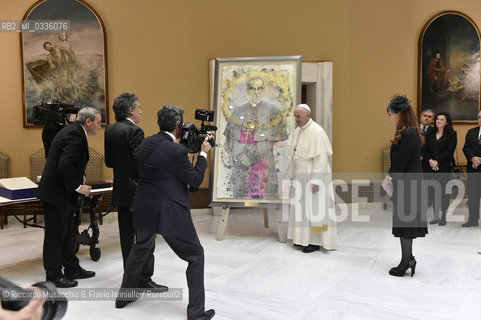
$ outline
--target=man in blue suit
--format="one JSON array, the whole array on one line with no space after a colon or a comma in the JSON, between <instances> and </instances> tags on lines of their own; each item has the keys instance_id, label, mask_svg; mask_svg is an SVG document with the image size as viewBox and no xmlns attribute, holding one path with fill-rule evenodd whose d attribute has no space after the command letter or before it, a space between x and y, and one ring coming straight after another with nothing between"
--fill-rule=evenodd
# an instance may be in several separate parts
<instances>
[{"instance_id":1,"label":"man in blue suit","mask_svg":"<svg viewBox=\"0 0 481 320\"><path fill-rule=\"evenodd\" d=\"M206 156L211 147L207 136L203 143L195 167L189 161L187 149L183 146L176 143L176 139L181 136L183 121L183 110L173 105L166 105L158 111L159 133L145 139L142 143L138 153L139 173L139 179L136 196L134 202L134 225L136 229L136 240L131 250L126 264L119 296L116 301L116 308L122 308L136 299L121 294L130 292L130 288L138 288L141 272L155 243L156 234L161 234L169 246L180 258L188 262L186 273L189 292L189 303L187 309L188 319L208 320L212 318L216 312L212 309L205 311L204 270L204 253L191 218L188 191L189 187L196 190L202 183L207 165Z\"/></svg>"}]
</instances>

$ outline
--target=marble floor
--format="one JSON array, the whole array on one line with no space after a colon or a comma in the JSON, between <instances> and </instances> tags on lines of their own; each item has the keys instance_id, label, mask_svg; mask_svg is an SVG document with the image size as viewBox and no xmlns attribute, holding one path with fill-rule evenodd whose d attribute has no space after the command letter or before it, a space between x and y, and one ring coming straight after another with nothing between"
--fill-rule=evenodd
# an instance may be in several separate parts
<instances>
[{"instance_id":1,"label":"marble floor","mask_svg":"<svg viewBox=\"0 0 481 320\"><path fill-rule=\"evenodd\" d=\"M481 319L481 254L481 228L460 228L461 222L449 221L446 226L430 226L428 237L415 240L414 251L418 264L414 277L397 278L388 275L388 270L399 262L400 255L399 240L391 236L391 214L378 203L361 207L358 212L348 206L349 216L338 224L338 250L306 254L291 245L278 242L274 216L270 213L270 227L265 229L261 210L231 209L224 241L215 241L220 215L210 215L209 210L193 210L193 216L205 253L205 273L206 307L216 309L215 319L383 319ZM123 309L114 309L114 301L70 301L64 319L173 319L186 319L187 289L184 270L187 264L176 257L159 235L156 246L154 281L175 288L183 288L184 301L154 301L142 298ZM42 253L43 230L29 227L25 229L10 216L7 227L0 231L0 276L24 287L43 280ZM81 247L78 255L84 268L96 271L96 277L79 281L79 288L119 288L122 275L122 266L115 212L105 218L101 230L99 246L103 252L99 262L91 261L87 247ZM451 220L464 220L466 206L462 204L457 209Z\"/></svg>"}]
</instances>

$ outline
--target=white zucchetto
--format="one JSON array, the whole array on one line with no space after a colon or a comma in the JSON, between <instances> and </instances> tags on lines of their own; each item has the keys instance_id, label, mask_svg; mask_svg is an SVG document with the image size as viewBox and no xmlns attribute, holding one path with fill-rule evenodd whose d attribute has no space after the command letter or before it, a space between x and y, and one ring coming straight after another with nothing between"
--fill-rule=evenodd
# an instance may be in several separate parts
<instances>
[{"instance_id":1,"label":"white zucchetto","mask_svg":"<svg viewBox=\"0 0 481 320\"><path fill-rule=\"evenodd\" d=\"M299 107L300 107L306 110L310 113L311 113L311 111L310 107L306 104L300 104L296 106Z\"/></svg>"}]
</instances>

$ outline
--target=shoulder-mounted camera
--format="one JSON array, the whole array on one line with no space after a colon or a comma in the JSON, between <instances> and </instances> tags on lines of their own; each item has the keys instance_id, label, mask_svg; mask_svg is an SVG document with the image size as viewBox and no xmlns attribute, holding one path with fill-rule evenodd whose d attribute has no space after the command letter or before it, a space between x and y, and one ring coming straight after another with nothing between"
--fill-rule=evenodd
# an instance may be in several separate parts
<instances>
[{"instance_id":1,"label":"shoulder-mounted camera","mask_svg":"<svg viewBox=\"0 0 481 320\"><path fill-rule=\"evenodd\" d=\"M39 105L33 107L33 123L37 125L56 124L63 127L70 117L71 114L76 114L79 112L80 108L70 104L63 103L57 102L52 103L43 103Z\"/></svg>"},{"instance_id":2,"label":"shoulder-mounted camera","mask_svg":"<svg viewBox=\"0 0 481 320\"><path fill-rule=\"evenodd\" d=\"M211 110L201 109L195 109L195 119L203 121L199 130L193 123L185 123L182 128L182 133L180 143L186 146L189 153L197 153L201 151L201 146L205 139L205 136L214 132L217 130L217 127L213 125L205 125L205 122L209 122L213 121L215 112ZM212 147L216 146L214 138L208 140Z\"/></svg>"}]
</instances>

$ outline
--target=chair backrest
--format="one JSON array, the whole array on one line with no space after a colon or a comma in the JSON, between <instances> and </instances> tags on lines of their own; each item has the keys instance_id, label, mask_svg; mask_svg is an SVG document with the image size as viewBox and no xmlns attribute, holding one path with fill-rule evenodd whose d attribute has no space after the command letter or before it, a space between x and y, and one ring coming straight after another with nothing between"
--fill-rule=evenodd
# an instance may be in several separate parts
<instances>
[{"instance_id":1,"label":"chair backrest","mask_svg":"<svg viewBox=\"0 0 481 320\"><path fill-rule=\"evenodd\" d=\"M87 182L92 183L99 182L102 178L103 159L103 155L97 152L93 149L89 147L89 161L86 168L85 172L87 177ZM31 177L32 181L38 182L37 177L42 175L46 162L44 149L43 148L30 156L31 166Z\"/></svg>"},{"instance_id":2,"label":"chair backrest","mask_svg":"<svg viewBox=\"0 0 481 320\"><path fill-rule=\"evenodd\" d=\"M391 147L390 145L383 149L382 159L383 171L385 173L387 173L389 170L391 165L390 152L390 147Z\"/></svg>"},{"instance_id":3,"label":"chair backrest","mask_svg":"<svg viewBox=\"0 0 481 320\"><path fill-rule=\"evenodd\" d=\"M86 173L87 183L98 183L102 178L103 159L103 155L97 152L93 149L89 147L89 161L86 168L85 173Z\"/></svg>"},{"instance_id":4,"label":"chair backrest","mask_svg":"<svg viewBox=\"0 0 481 320\"><path fill-rule=\"evenodd\" d=\"M8 176L8 156L4 155L5 154L0 153L0 178L7 178Z\"/></svg>"},{"instance_id":5,"label":"chair backrest","mask_svg":"<svg viewBox=\"0 0 481 320\"><path fill-rule=\"evenodd\" d=\"M38 181L37 177L41 176L43 172L46 162L44 148L41 148L40 150L30 156L31 172L31 180L38 183Z\"/></svg>"}]
</instances>

